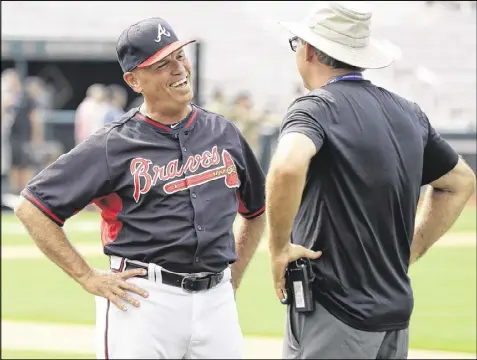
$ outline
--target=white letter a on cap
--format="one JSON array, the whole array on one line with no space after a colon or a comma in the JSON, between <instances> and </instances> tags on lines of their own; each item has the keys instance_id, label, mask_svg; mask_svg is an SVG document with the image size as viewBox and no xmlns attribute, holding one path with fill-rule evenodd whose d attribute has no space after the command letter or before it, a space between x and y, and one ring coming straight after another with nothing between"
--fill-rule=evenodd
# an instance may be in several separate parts
<instances>
[{"instance_id":1,"label":"white letter a on cap","mask_svg":"<svg viewBox=\"0 0 477 360\"><path fill-rule=\"evenodd\" d=\"M158 36L155 42L160 42L162 38L162 35L164 35L168 37L170 36L170 34L160 23L158 26Z\"/></svg>"}]
</instances>

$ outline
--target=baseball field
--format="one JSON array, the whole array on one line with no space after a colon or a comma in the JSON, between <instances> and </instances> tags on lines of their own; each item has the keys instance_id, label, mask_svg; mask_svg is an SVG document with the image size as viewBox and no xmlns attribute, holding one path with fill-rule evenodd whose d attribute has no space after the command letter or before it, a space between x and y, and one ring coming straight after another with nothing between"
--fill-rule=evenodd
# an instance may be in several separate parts
<instances>
[{"instance_id":1,"label":"baseball field","mask_svg":"<svg viewBox=\"0 0 477 360\"><path fill-rule=\"evenodd\" d=\"M2 359L74 358L79 359L94 358L92 332L95 314L94 299L46 259L34 246L22 226L11 213L3 213L2 220ZM427 255L411 268L410 274L415 294L415 305L410 327L411 349L410 358L476 358L476 210L474 205L466 208L452 229ZM272 287L266 241L264 239L260 250L252 262L237 296L241 326L246 338L246 358L279 358L281 350L281 338L284 328L284 306L276 301ZM101 251L99 235L99 214L94 212L81 212L66 223L65 230L73 243L92 265L106 269L108 261ZM435 351L445 351L454 353L441 353Z\"/></svg>"}]
</instances>

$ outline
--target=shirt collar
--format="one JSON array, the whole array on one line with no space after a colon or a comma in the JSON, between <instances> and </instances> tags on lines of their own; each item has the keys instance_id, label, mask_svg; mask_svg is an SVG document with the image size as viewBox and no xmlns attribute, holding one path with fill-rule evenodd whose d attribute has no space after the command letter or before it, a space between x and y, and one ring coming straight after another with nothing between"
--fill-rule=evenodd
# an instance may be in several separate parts
<instances>
[{"instance_id":1,"label":"shirt collar","mask_svg":"<svg viewBox=\"0 0 477 360\"><path fill-rule=\"evenodd\" d=\"M178 130L183 129L187 129L191 130L195 126L198 109L194 104L191 104L192 110L187 116L187 117L180 121L186 124L184 125L182 124L175 128L173 128L169 125L163 124L159 122L152 119L138 110L136 116L139 120L143 121L148 124L163 132L171 133Z\"/></svg>"}]
</instances>

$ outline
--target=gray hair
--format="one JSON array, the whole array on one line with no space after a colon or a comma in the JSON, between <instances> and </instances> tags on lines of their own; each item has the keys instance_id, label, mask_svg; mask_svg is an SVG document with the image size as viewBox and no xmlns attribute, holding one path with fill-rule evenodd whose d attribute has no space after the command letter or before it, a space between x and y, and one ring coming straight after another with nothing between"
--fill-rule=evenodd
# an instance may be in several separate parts
<instances>
[{"instance_id":1,"label":"gray hair","mask_svg":"<svg viewBox=\"0 0 477 360\"><path fill-rule=\"evenodd\" d=\"M360 72L365 71L365 69L347 64L336 59L332 57L310 44L309 44L314 50L320 63L329 66L334 69L341 69L348 70L356 72ZM306 41L305 41L301 39L300 40L302 44L306 44Z\"/></svg>"}]
</instances>

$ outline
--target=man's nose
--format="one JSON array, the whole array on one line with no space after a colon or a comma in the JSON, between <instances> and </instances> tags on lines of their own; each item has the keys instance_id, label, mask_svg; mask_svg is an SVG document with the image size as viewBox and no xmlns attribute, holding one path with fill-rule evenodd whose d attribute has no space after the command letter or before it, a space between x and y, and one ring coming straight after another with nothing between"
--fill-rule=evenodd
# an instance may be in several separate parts
<instances>
[{"instance_id":1,"label":"man's nose","mask_svg":"<svg viewBox=\"0 0 477 360\"><path fill-rule=\"evenodd\" d=\"M185 68L183 63L179 61L173 61L172 67L172 71L171 69L173 75L180 75L184 73L186 73L186 68Z\"/></svg>"}]
</instances>

